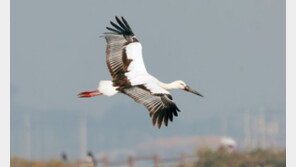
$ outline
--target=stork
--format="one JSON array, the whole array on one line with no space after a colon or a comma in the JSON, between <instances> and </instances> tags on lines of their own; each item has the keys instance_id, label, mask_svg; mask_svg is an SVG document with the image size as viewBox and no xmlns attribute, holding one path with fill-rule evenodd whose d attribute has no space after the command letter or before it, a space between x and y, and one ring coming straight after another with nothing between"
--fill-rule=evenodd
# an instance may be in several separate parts
<instances>
[{"instance_id":1,"label":"stork","mask_svg":"<svg viewBox=\"0 0 296 167\"><path fill-rule=\"evenodd\" d=\"M169 120L173 122L173 115L177 116L180 111L174 102L168 90L179 89L194 93L199 96L203 97L203 95L192 89L183 81L179 80L169 83L162 82L148 73L144 64L142 53L142 46L134 34L127 21L121 16L121 20L116 16L115 18L118 24L111 21L110 22L113 27L114 28L106 27L109 32L103 33L107 43L106 56L106 63L113 80L103 80L99 82L97 90L91 91L86 91L78 94L78 97L83 98L91 97L101 95L112 96L118 93L122 93L134 99L135 102L142 104L147 108L150 113L150 117L152 117L152 123L154 127L157 121L157 123L159 130L163 121L165 126L167 126Z\"/></svg>"}]
</instances>

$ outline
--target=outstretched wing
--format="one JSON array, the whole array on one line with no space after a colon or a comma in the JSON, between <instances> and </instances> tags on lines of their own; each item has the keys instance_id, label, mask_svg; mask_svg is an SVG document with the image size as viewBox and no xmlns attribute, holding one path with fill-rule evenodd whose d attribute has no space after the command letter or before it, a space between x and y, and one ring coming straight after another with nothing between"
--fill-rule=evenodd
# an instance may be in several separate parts
<instances>
[{"instance_id":1,"label":"outstretched wing","mask_svg":"<svg viewBox=\"0 0 296 167\"><path fill-rule=\"evenodd\" d=\"M142 54L142 47L136 38L131 28L125 19L121 17L122 21L116 16L115 18L118 24L116 24L111 21L111 25L115 28L105 27L112 32L107 32L105 38L107 42L106 57L106 62L111 75L113 79L113 83L118 87L121 92L124 87L130 86L131 84L127 76L132 76L146 74L147 72L143 61Z\"/></svg>"},{"instance_id":2,"label":"outstretched wing","mask_svg":"<svg viewBox=\"0 0 296 167\"><path fill-rule=\"evenodd\" d=\"M173 101L172 97L170 94L166 94L162 93L162 94L155 93L155 94L151 93L149 89L145 88L147 87L143 85L138 85L130 88L124 89L123 93L124 93L132 98L138 103L142 104L148 109L150 113L150 117L152 117L153 125L154 126L157 121L158 127L159 129L164 121L165 126L169 125L168 124L168 120L173 121L173 115L178 116L177 110L179 113L180 111L176 105Z\"/></svg>"}]
</instances>

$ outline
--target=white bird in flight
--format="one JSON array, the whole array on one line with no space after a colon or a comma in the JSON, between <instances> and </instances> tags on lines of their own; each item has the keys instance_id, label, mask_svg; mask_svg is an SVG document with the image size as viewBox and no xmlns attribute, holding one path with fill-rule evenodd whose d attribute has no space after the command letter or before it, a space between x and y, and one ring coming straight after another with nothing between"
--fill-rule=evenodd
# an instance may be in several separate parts
<instances>
[{"instance_id":1,"label":"white bird in flight","mask_svg":"<svg viewBox=\"0 0 296 167\"><path fill-rule=\"evenodd\" d=\"M122 93L129 96L135 100L135 102L142 104L149 110L153 125L158 124L159 129L164 121L164 126L168 126L168 120L173 121L173 115L177 117L180 111L174 102L168 90L179 89L187 91L203 97L204 96L192 89L182 81L178 80L171 83L164 83L148 73L143 62L142 51L142 45L137 39L127 21L121 16L122 21L116 16L115 18L118 24L110 22L114 28L105 27L111 32L103 33L107 42L106 57L106 63L113 79L112 81L108 80L104 80L100 81L97 90L91 91L86 91L78 94L78 97L85 98L100 95L112 96L118 93Z\"/></svg>"}]
</instances>

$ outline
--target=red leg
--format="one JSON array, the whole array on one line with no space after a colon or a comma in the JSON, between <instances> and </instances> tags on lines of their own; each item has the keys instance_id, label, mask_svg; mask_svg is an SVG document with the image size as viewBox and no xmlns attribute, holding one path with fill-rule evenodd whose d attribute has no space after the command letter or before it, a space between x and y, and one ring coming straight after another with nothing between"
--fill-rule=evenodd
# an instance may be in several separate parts
<instances>
[{"instance_id":1,"label":"red leg","mask_svg":"<svg viewBox=\"0 0 296 167\"><path fill-rule=\"evenodd\" d=\"M93 90L95 91L88 91L82 92L79 94L78 95L79 98L84 98L91 97L95 96L102 95L102 93L96 93L97 92L99 91L97 90ZM91 94L94 93L95 93L97 94Z\"/></svg>"},{"instance_id":2,"label":"red leg","mask_svg":"<svg viewBox=\"0 0 296 167\"><path fill-rule=\"evenodd\" d=\"M79 95L89 94L94 93L99 91L97 90L93 90L95 91L89 91L81 92Z\"/></svg>"}]
</instances>

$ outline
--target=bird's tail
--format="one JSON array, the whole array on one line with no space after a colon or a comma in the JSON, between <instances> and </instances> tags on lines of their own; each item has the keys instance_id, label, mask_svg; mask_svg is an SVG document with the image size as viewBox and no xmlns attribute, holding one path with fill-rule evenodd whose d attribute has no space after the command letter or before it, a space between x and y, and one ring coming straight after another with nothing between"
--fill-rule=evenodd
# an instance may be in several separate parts
<instances>
[{"instance_id":1,"label":"bird's tail","mask_svg":"<svg viewBox=\"0 0 296 167\"><path fill-rule=\"evenodd\" d=\"M118 88L113 86L113 82L109 80L103 80L99 82L98 88L99 92L103 93L103 95L112 96L116 94L117 93L118 93L117 89Z\"/></svg>"}]
</instances>

